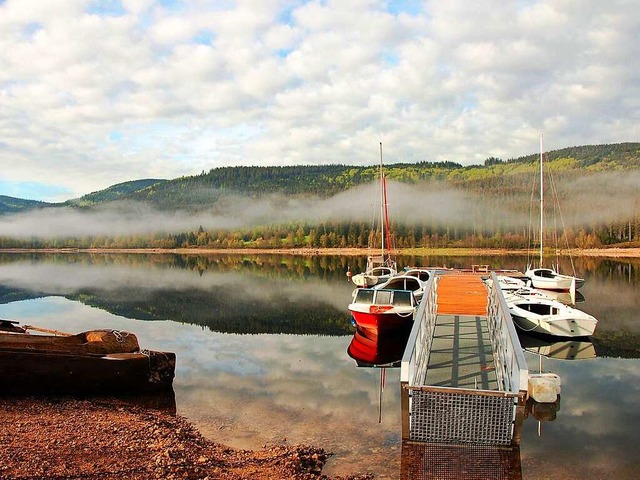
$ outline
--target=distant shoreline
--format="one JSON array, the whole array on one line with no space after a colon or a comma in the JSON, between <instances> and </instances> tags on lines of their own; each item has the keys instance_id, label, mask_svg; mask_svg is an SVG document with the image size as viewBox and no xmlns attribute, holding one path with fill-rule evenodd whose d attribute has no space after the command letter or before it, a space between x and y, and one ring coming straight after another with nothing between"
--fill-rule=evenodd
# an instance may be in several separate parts
<instances>
[{"instance_id":1,"label":"distant shoreline","mask_svg":"<svg viewBox=\"0 0 640 480\"><path fill-rule=\"evenodd\" d=\"M239 255L281 255L304 256L365 256L372 252L369 248L304 248L270 249L221 249L199 248L177 248L171 249L149 248L89 248L85 249L73 248L50 248L34 249L0 248L0 253L59 253L63 254L80 253L103 254L171 254L194 255L218 255L222 254ZM420 257L435 256L485 256L538 255L538 251L529 251L525 249L510 250L504 249L445 248L428 249L424 248L416 248L412 249L394 249L394 254L400 256L416 256ZM640 248L607 248L562 250L557 253L561 256L584 257L633 258L640 258ZM544 255L555 256L556 252L550 251Z\"/></svg>"}]
</instances>

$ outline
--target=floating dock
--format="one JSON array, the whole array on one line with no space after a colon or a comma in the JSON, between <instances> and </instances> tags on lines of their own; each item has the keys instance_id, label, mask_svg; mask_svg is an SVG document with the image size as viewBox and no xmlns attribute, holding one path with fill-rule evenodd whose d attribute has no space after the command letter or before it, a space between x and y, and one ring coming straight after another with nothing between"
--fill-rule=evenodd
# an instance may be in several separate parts
<instances>
[{"instance_id":1,"label":"floating dock","mask_svg":"<svg viewBox=\"0 0 640 480\"><path fill-rule=\"evenodd\" d=\"M433 271L416 315L401 364L402 441L401 480L448 479L484 480L489 479L521 480L520 439L525 410L529 375L523 352L495 273L486 266L475 266L469 271ZM490 277L494 280L490 287L482 280Z\"/></svg>"},{"instance_id":2,"label":"floating dock","mask_svg":"<svg viewBox=\"0 0 640 480\"><path fill-rule=\"evenodd\" d=\"M456 271L433 272L418 310L402 361L401 372L402 435L405 442L421 442L425 444L512 447L519 445L529 377L526 361L494 272L484 271L460 272ZM482 278L493 277L492 287L487 286Z\"/></svg>"}]
</instances>

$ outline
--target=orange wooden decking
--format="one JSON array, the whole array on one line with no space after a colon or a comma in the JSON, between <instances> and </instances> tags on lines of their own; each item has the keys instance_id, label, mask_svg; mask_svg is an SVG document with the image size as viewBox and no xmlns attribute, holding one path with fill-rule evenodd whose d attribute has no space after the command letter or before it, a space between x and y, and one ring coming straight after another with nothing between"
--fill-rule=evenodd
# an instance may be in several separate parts
<instances>
[{"instance_id":1,"label":"orange wooden decking","mask_svg":"<svg viewBox=\"0 0 640 480\"><path fill-rule=\"evenodd\" d=\"M487 315L487 289L480 276L472 274L448 274L440 276L437 291L438 314L463 315Z\"/></svg>"}]
</instances>

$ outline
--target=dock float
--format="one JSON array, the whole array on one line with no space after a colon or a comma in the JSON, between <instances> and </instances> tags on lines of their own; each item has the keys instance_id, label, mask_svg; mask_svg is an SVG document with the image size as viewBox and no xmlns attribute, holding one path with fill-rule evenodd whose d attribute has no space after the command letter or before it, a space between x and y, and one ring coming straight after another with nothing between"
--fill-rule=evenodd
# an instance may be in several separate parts
<instances>
[{"instance_id":1,"label":"dock float","mask_svg":"<svg viewBox=\"0 0 640 480\"><path fill-rule=\"evenodd\" d=\"M401 403L402 433L401 480L446 479L484 480L489 479L521 480L520 439L525 413L529 374L523 352L495 273L485 268L469 271L433 271L416 314L401 364ZM482 281L492 277L491 287Z\"/></svg>"}]
</instances>

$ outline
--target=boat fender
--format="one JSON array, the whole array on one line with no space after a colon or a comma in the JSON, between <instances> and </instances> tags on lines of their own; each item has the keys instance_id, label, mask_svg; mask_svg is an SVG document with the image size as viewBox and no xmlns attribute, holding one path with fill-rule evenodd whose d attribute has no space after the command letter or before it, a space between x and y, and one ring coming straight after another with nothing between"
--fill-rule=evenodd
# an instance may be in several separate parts
<instances>
[{"instance_id":1,"label":"boat fender","mask_svg":"<svg viewBox=\"0 0 640 480\"><path fill-rule=\"evenodd\" d=\"M528 395L536 401L540 403L552 403L556 401L561 389L561 379L557 374L551 373L541 373L537 374L530 374L528 381Z\"/></svg>"}]
</instances>

